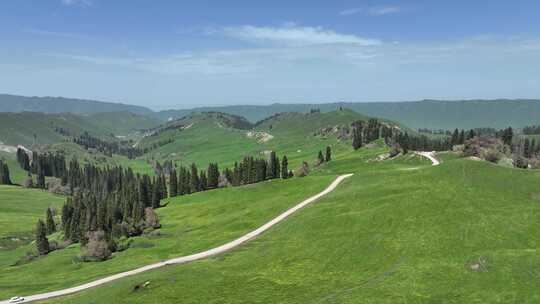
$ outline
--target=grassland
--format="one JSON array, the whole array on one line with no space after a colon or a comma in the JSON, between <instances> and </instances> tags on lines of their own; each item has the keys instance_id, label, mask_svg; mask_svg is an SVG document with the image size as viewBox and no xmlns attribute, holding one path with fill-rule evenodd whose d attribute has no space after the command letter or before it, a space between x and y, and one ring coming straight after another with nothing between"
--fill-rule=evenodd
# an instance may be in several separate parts
<instances>
[{"instance_id":1,"label":"grassland","mask_svg":"<svg viewBox=\"0 0 540 304\"><path fill-rule=\"evenodd\" d=\"M0 113L0 141L6 144L12 145L16 145L20 144L28 146L35 144L49 144L61 142L66 138L54 129L61 128L68 130L73 134L80 134L86 131L95 136L103 138L110 137L111 134L118 135L126 135L136 130L145 129L155 126L160 123L155 119L144 116L140 116L126 112L108 113L100 113L86 116L67 113L57 114L50 114L27 112L21 113Z\"/></svg>"},{"instance_id":2,"label":"grassland","mask_svg":"<svg viewBox=\"0 0 540 304\"><path fill-rule=\"evenodd\" d=\"M258 125L252 130L242 130L226 126L220 119L210 118L205 114L197 114L177 122L189 127L182 130L177 129L167 130L156 136L147 137L141 142L141 146L148 146L163 140L171 139L175 142L162 146L141 158L145 159L170 159L179 164L189 165L193 162L202 167L211 162L217 162L222 166L231 166L236 161L247 155L265 157L265 152L272 150L276 151L280 157L287 155L291 170L297 167L304 161L312 162L316 159L318 151L324 151L327 146L331 146L335 158L350 152L350 141L341 141L337 139L336 134L330 134L323 136L315 136L316 132L323 128L331 128L339 125L346 126L357 120L365 120L370 119L362 114L347 110L324 113L288 113L268 120ZM273 137L266 141L260 140L246 136L249 131L269 133Z\"/></svg>"},{"instance_id":3,"label":"grassland","mask_svg":"<svg viewBox=\"0 0 540 304\"><path fill-rule=\"evenodd\" d=\"M0 251L0 268L2 272L0 279L0 298L6 298L16 294L34 293L72 286L84 282L151 263L208 249L227 242L259 226L303 199L324 189L335 176L330 174L303 179L299 178L286 181L278 180L243 187L220 189L167 200L171 204L158 210L163 226L159 236L144 236L135 238L130 249L115 254L112 259L99 263L83 263L76 260L80 250L79 245L73 245L65 249L53 252L45 257L24 265L12 266L27 251L32 249L31 245L8 251ZM37 276L41 280L30 280Z\"/></svg>"},{"instance_id":4,"label":"grassland","mask_svg":"<svg viewBox=\"0 0 540 304\"><path fill-rule=\"evenodd\" d=\"M60 196L54 195L44 191L31 189L26 189L15 186L10 186L0 185L0 256L7 252L6 249L11 249L15 246L27 243L33 238L33 230L38 219L45 217L45 211L49 206L58 210L66 199Z\"/></svg>"},{"instance_id":5,"label":"grassland","mask_svg":"<svg viewBox=\"0 0 540 304\"><path fill-rule=\"evenodd\" d=\"M540 256L537 249L540 243L540 211L538 183L540 172L505 168L487 163L449 157L438 167L424 166L426 161L415 157L383 162L365 162L381 151L374 149L353 153L327 165L316 175L355 171L355 175L334 192L286 221L271 231L239 249L222 256L186 265L174 266L121 280L108 285L75 295L50 301L56 303L99 303L99 299L114 299L115 303L397 303L538 303L540 299ZM151 282L148 288L133 292L133 286L146 281ZM475 271L471 267L480 261L481 266Z\"/></svg>"}]
</instances>

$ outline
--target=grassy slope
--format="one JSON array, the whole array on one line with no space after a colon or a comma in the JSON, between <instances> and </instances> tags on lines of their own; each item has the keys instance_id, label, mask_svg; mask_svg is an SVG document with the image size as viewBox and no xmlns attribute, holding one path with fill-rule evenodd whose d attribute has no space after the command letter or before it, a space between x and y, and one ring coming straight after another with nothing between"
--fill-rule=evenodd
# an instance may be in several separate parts
<instances>
[{"instance_id":1,"label":"grassy slope","mask_svg":"<svg viewBox=\"0 0 540 304\"><path fill-rule=\"evenodd\" d=\"M247 154L264 157L263 151L275 150L279 156L287 155L290 164L289 168L293 169L300 165L302 161L314 161L319 150L324 151L327 146L331 146L335 157L350 150L350 142L340 142L333 135L326 138L314 136L314 132L321 128L332 127L339 125L347 125L356 120L367 120L367 116L351 111L335 111L328 113L315 113L311 114L289 113L268 121L258 126L255 130L271 134L274 138L262 144L253 138L248 138L246 134L249 131L225 127L220 122L200 114L182 122L185 126L194 123L191 127L181 131L177 130L169 130L162 133L158 136L148 137L140 144L144 146L170 138L176 139L173 143L160 147L144 157L157 159L170 158L175 160L179 163L188 164L194 162L204 167L210 162L217 162L222 166L230 166Z\"/></svg>"},{"instance_id":2,"label":"grassy slope","mask_svg":"<svg viewBox=\"0 0 540 304\"><path fill-rule=\"evenodd\" d=\"M540 172L504 168L487 163L447 157L442 166L403 171L399 160L380 163L367 163L357 157L351 156L326 166L322 173L348 172L354 166L356 174L336 191L249 244L226 255L186 265L175 266L129 278L87 292L53 301L63 303L97 303L96 299L114 299L116 303L240 303L536 303L540 301L539 282L540 256L537 249L540 242L540 211L538 183ZM468 266L481 257L487 259L487 272L474 272ZM132 292L133 285L151 280L147 290ZM408 164L425 164L424 160L407 159ZM374 150L363 152L375 154Z\"/></svg>"},{"instance_id":3,"label":"grassy slope","mask_svg":"<svg viewBox=\"0 0 540 304\"><path fill-rule=\"evenodd\" d=\"M63 141L64 137L55 131L55 127L61 127L67 129L76 134L86 131L95 136L102 137L107 137L112 133L116 135L124 135L138 129L145 129L154 126L158 124L157 120L148 117L135 115L127 112L107 113L101 113L88 116L84 116L66 113L58 114L48 114L28 112L22 113L0 113L0 140L6 144L13 145L21 144L26 145L31 145L34 141L34 134L36 134L36 144L49 144Z\"/></svg>"},{"instance_id":4,"label":"grassy slope","mask_svg":"<svg viewBox=\"0 0 540 304\"><path fill-rule=\"evenodd\" d=\"M126 251L115 254L114 258L102 263L79 263L75 258L80 252L79 245L73 245L66 249L51 253L46 257L25 265L17 266L10 266L29 250L30 246L23 247L9 251L0 251L0 267L2 275L0 277L0 298L7 298L15 294L23 294L40 292L72 286L80 283L169 258L193 253L211 248L236 238L254 229L303 199L324 189L335 176L325 175L287 181L277 180L244 187L221 189L168 200L171 204L158 210L162 223L161 236L157 237L144 236L136 238L132 247ZM40 280L28 280L37 276Z\"/></svg>"},{"instance_id":5,"label":"grassy slope","mask_svg":"<svg viewBox=\"0 0 540 304\"><path fill-rule=\"evenodd\" d=\"M7 186L1 185L0 189L0 257L5 253L1 247L6 246L10 246L9 241L2 238L11 237L16 237L18 238L25 237L33 238L33 230L38 219L45 217L45 211L47 207L52 207L58 210L66 199L60 196L54 195L44 191L33 189L25 189L15 186Z\"/></svg>"}]
</instances>

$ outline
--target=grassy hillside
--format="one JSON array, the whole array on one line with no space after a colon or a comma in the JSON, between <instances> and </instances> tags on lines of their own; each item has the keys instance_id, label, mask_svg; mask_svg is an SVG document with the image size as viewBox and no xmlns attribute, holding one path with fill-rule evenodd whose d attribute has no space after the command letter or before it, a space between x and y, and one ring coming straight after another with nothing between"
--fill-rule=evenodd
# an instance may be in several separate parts
<instances>
[{"instance_id":1,"label":"grassy hillside","mask_svg":"<svg viewBox=\"0 0 540 304\"><path fill-rule=\"evenodd\" d=\"M51 194L45 191L30 189L26 189L15 186L8 186L0 185L0 255L6 252L5 249L19 243L25 239L29 240L33 239L33 230L38 219L45 217L45 211L49 206L59 210L66 198Z\"/></svg>"},{"instance_id":2,"label":"grassy hillside","mask_svg":"<svg viewBox=\"0 0 540 304\"><path fill-rule=\"evenodd\" d=\"M29 112L22 113L0 113L0 141L9 145L15 145L19 144L30 145L34 144L34 134L36 144L49 144L63 141L65 137L54 130L60 128L66 129L75 135L80 134L86 131L95 136L102 137L108 137L112 134L117 135L125 135L136 130L146 129L158 125L157 120L148 117L136 115L128 112L106 113L102 113L85 116L67 113L57 114L48 114Z\"/></svg>"},{"instance_id":3,"label":"grassy hillside","mask_svg":"<svg viewBox=\"0 0 540 304\"><path fill-rule=\"evenodd\" d=\"M162 226L159 235L148 235L134 238L134 242L128 250L114 254L112 259L99 263L84 263L77 260L80 249L78 243L63 250L52 252L47 256L31 263L17 266L11 266L23 256L25 252L32 249L32 245L20 247L15 250L0 251L0 287L0 300L16 294L26 294L30 292L38 292L70 286L118 272L125 271L136 267L174 257L193 253L223 244L254 229L303 199L320 191L327 186L334 177L333 175L294 179L286 181L278 180L242 187L214 190L167 200L171 204L158 210ZM23 202L25 197L22 191L13 201ZM40 280L28 280L39 276ZM0 205L0 212L4 210Z\"/></svg>"},{"instance_id":4,"label":"grassy hillside","mask_svg":"<svg viewBox=\"0 0 540 304\"><path fill-rule=\"evenodd\" d=\"M124 111L142 115L153 113L150 109L144 107L124 104L68 98L58 97L29 97L4 94L0 94L0 112L32 112L55 113L68 113L87 114L105 112L119 112Z\"/></svg>"},{"instance_id":5,"label":"grassy hillside","mask_svg":"<svg viewBox=\"0 0 540 304\"><path fill-rule=\"evenodd\" d=\"M324 150L327 146L331 146L335 155L350 150L350 141L338 141L335 133L325 136L315 135L321 128L332 128L336 126L347 126L354 121L370 119L368 117L350 110L344 110L325 113L287 113L269 118L255 126L252 130L235 128L221 117L209 113L195 114L168 124L159 132L155 135L144 138L140 143L140 147L147 147L161 141L172 140L174 141L153 151L145 158L166 159L172 159L179 163L188 164L194 162L201 166L205 166L210 162L216 162L224 166L229 166L246 155L253 155L265 158L265 151L275 150L280 156L287 155L292 169L303 161L311 161L315 159L319 150Z\"/></svg>"},{"instance_id":6,"label":"grassy hillside","mask_svg":"<svg viewBox=\"0 0 540 304\"><path fill-rule=\"evenodd\" d=\"M450 157L439 167L422 166L414 171L397 165L401 160L389 162L367 162L360 156L373 151L366 150L330 164L320 174L355 171L355 175L334 192L240 249L225 255L186 265L173 266L126 279L76 295L51 301L55 303L94 303L97 297L111 299L119 303L175 303L180 301L184 303L539 303L540 295L538 290L540 257L537 252L540 236L538 193L539 172L504 168L485 163ZM133 291L133 286L148 281L152 282L145 290ZM424 162L414 158L407 161L411 164Z\"/></svg>"},{"instance_id":7,"label":"grassy hillside","mask_svg":"<svg viewBox=\"0 0 540 304\"><path fill-rule=\"evenodd\" d=\"M479 127L487 127L502 128L510 126L515 127L522 127L537 123L540 115L540 100L481 100L447 101L425 100L426 101L402 102L386 102L352 103L347 102L316 104L277 104L258 106L238 106L204 107L186 110L175 110L163 111L156 114L160 119L165 120L171 117L176 118L181 117L193 112L210 111L219 111L243 116L254 122L277 113L286 112L307 112L313 108L318 108L325 112L334 111L340 107L348 108L367 115L389 119L400 122L412 128L449 129L460 128L467 129Z\"/></svg>"}]
</instances>

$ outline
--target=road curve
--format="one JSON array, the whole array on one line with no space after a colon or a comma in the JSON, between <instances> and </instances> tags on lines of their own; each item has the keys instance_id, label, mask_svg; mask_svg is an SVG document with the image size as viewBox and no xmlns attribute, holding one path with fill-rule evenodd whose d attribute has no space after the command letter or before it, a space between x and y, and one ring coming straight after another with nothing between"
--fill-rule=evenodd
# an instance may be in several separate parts
<instances>
[{"instance_id":1,"label":"road curve","mask_svg":"<svg viewBox=\"0 0 540 304\"><path fill-rule=\"evenodd\" d=\"M440 161L438 160L434 157L435 153L434 151L430 152L416 152L416 154L427 158L431 161L433 166L435 166L440 165Z\"/></svg>"},{"instance_id":2,"label":"road curve","mask_svg":"<svg viewBox=\"0 0 540 304\"><path fill-rule=\"evenodd\" d=\"M198 253L148 265L133 270L120 273L103 278L98 280L74 287L30 296L24 296L25 300L17 303L27 303L35 301L44 300L75 293L99 286L118 279L123 278L169 265L182 264L210 257L229 251L254 238L261 234L299 210L331 192L345 179L354 174L346 174L338 177L323 191L299 203L257 229L233 241L212 249ZM0 301L0 304L6 304L10 301Z\"/></svg>"}]
</instances>

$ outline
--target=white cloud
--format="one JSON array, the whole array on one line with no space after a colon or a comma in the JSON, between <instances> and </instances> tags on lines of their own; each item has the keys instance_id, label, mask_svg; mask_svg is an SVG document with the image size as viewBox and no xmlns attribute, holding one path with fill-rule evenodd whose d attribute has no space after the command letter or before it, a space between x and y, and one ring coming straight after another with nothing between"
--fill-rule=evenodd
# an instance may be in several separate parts
<instances>
[{"instance_id":1,"label":"white cloud","mask_svg":"<svg viewBox=\"0 0 540 304\"><path fill-rule=\"evenodd\" d=\"M398 6L393 6L387 5L389 6L375 6L363 8L352 8L343 10L339 12L339 15L344 16L349 16L358 14L362 13L363 15L374 16L379 16L397 13L402 11L402 8Z\"/></svg>"},{"instance_id":2,"label":"white cloud","mask_svg":"<svg viewBox=\"0 0 540 304\"><path fill-rule=\"evenodd\" d=\"M67 6L75 6L88 7L93 5L93 1L91 0L61 0L62 4L66 5Z\"/></svg>"},{"instance_id":3,"label":"white cloud","mask_svg":"<svg viewBox=\"0 0 540 304\"><path fill-rule=\"evenodd\" d=\"M28 29L23 31L23 32L28 33L35 35L54 37L64 38L75 39L92 39L92 37L86 35L70 33L52 31L36 29Z\"/></svg>"},{"instance_id":4,"label":"white cloud","mask_svg":"<svg viewBox=\"0 0 540 304\"><path fill-rule=\"evenodd\" d=\"M345 16L354 15L362 12L364 10L361 8L353 8L349 9L346 9L340 12L339 11L339 15Z\"/></svg>"},{"instance_id":5,"label":"white cloud","mask_svg":"<svg viewBox=\"0 0 540 304\"><path fill-rule=\"evenodd\" d=\"M276 27L258 27L249 25L234 27L227 27L217 31L229 37L246 41L262 43L268 43L280 45L293 46L322 45L329 44L350 44L366 46L378 45L381 41L374 39L368 39L356 36L357 35L339 33L319 27L300 27L290 23L288 26Z\"/></svg>"},{"instance_id":6,"label":"white cloud","mask_svg":"<svg viewBox=\"0 0 540 304\"><path fill-rule=\"evenodd\" d=\"M370 15L375 16L379 16L397 13L401 11L401 8L398 6L376 6L378 7L373 7L369 8L368 13Z\"/></svg>"}]
</instances>

